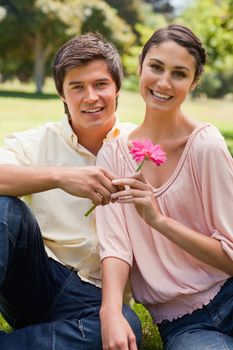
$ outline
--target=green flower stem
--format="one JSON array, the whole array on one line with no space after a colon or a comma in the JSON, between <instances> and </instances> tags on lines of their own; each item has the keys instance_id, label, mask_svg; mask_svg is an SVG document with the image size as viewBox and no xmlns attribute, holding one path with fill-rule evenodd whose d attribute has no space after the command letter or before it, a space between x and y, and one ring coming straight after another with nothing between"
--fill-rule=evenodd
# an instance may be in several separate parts
<instances>
[{"instance_id":1,"label":"green flower stem","mask_svg":"<svg viewBox=\"0 0 233 350\"><path fill-rule=\"evenodd\" d=\"M86 212L84 215L85 217L89 216L90 213L95 209L97 205L93 204L91 208L87 211ZM137 173L141 168L143 165L145 161L145 158L138 166L136 170Z\"/></svg>"},{"instance_id":2,"label":"green flower stem","mask_svg":"<svg viewBox=\"0 0 233 350\"><path fill-rule=\"evenodd\" d=\"M87 211L86 212L84 215L86 217L95 209L97 205L93 204L91 208Z\"/></svg>"},{"instance_id":3,"label":"green flower stem","mask_svg":"<svg viewBox=\"0 0 233 350\"><path fill-rule=\"evenodd\" d=\"M145 161L145 157L144 159L138 166L136 170L137 173L142 167Z\"/></svg>"}]
</instances>

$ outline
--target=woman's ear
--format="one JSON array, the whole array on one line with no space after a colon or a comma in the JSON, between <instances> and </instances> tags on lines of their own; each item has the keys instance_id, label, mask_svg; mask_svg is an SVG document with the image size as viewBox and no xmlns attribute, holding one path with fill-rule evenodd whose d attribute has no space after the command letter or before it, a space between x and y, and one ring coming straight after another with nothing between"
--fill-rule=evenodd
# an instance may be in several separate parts
<instances>
[{"instance_id":1,"label":"woman's ear","mask_svg":"<svg viewBox=\"0 0 233 350\"><path fill-rule=\"evenodd\" d=\"M142 53L140 53L139 56L138 64L137 71L137 75L140 77L142 71L142 67L141 60Z\"/></svg>"},{"instance_id":2,"label":"woman's ear","mask_svg":"<svg viewBox=\"0 0 233 350\"><path fill-rule=\"evenodd\" d=\"M190 88L190 90L191 92L195 90L197 83L197 81L193 82Z\"/></svg>"}]
</instances>

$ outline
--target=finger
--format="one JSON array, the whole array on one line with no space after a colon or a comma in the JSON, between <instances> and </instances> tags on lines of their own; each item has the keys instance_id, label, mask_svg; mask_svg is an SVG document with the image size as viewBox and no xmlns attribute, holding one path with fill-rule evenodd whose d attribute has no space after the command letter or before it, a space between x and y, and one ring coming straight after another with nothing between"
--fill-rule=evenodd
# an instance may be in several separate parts
<instances>
[{"instance_id":1,"label":"finger","mask_svg":"<svg viewBox=\"0 0 233 350\"><path fill-rule=\"evenodd\" d=\"M130 186L131 188L135 188L143 190L147 190L148 188L148 184L140 181L138 179L132 178L125 178L123 179L118 179L112 180L112 183L117 186Z\"/></svg>"},{"instance_id":2,"label":"finger","mask_svg":"<svg viewBox=\"0 0 233 350\"><path fill-rule=\"evenodd\" d=\"M126 190L114 193L115 194L111 194L111 199L115 200L127 198L138 197L145 197L147 192L135 189L126 189Z\"/></svg>"},{"instance_id":3,"label":"finger","mask_svg":"<svg viewBox=\"0 0 233 350\"><path fill-rule=\"evenodd\" d=\"M133 334L129 336L129 339L128 344L129 350L138 350L136 340L136 338L134 334Z\"/></svg>"},{"instance_id":4,"label":"finger","mask_svg":"<svg viewBox=\"0 0 233 350\"><path fill-rule=\"evenodd\" d=\"M111 199L111 194L108 190L107 192L106 189L98 189L98 192L96 192L98 196L99 197L101 202L99 203L102 205L106 205L110 203Z\"/></svg>"},{"instance_id":5,"label":"finger","mask_svg":"<svg viewBox=\"0 0 233 350\"><path fill-rule=\"evenodd\" d=\"M117 192L118 190L117 186L112 183L112 180L107 179L109 178L103 177L100 182L100 183L102 186L102 187L106 189L111 193Z\"/></svg>"},{"instance_id":6,"label":"finger","mask_svg":"<svg viewBox=\"0 0 233 350\"><path fill-rule=\"evenodd\" d=\"M117 192L125 190L125 186L121 185L117 185L119 186L114 186L117 188Z\"/></svg>"},{"instance_id":7,"label":"finger","mask_svg":"<svg viewBox=\"0 0 233 350\"><path fill-rule=\"evenodd\" d=\"M131 178L137 179L145 183L147 183L147 181L144 176L141 170L139 171L134 173L129 176Z\"/></svg>"},{"instance_id":8,"label":"finger","mask_svg":"<svg viewBox=\"0 0 233 350\"><path fill-rule=\"evenodd\" d=\"M101 194L97 192L93 192L91 196L90 197L91 201L92 199L93 204L97 205L97 206L102 204L103 200L103 198Z\"/></svg>"},{"instance_id":9,"label":"finger","mask_svg":"<svg viewBox=\"0 0 233 350\"><path fill-rule=\"evenodd\" d=\"M95 181L94 185L100 185L107 189L109 192L113 193L117 191L117 187L112 184L112 179L116 179L116 175L115 175L109 171L106 170L98 167L96 167L95 177ZM95 191L101 193L102 196L102 194L96 186Z\"/></svg>"},{"instance_id":10,"label":"finger","mask_svg":"<svg viewBox=\"0 0 233 350\"><path fill-rule=\"evenodd\" d=\"M113 173L105 169L101 168L100 168L105 176L111 181L112 180L117 178L117 176Z\"/></svg>"},{"instance_id":11,"label":"finger","mask_svg":"<svg viewBox=\"0 0 233 350\"><path fill-rule=\"evenodd\" d=\"M142 197L122 197L118 199L117 198L116 202L122 204L128 204L141 205L145 202L142 202Z\"/></svg>"}]
</instances>

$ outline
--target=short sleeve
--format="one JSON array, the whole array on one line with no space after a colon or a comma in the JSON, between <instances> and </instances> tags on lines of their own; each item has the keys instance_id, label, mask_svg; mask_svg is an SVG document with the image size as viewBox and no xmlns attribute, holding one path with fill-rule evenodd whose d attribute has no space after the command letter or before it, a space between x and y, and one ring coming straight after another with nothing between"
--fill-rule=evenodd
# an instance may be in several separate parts
<instances>
[{"instance_id":1,"label":"short sleeve","mask_svg":"<svg viewBox=\"0 0 233 350\"><path fill-rule=\"evenodd\" d=\"M0 164L6 164L24 166L29 166L30 164L29 158L26 149L17 137L16 134L13 134L4 139L4 147L0 149Z\"/></svg>"},{"instance_id":2,"label":"short sleeve","mask_svg":"<svg viewBox=\"0 0 233 350\"><path fill-rule=\"evenodd\" d=\"M206 220L213 237L217 239L221 242L223 250L227 253L229 257L233 260L233 217L232 213L233 207L233 158L228 150L224 139L217 129L212 126L210 126L197 137L192 151L193 153L193 165L197 170L198 181L200 184L200 194L202 198L203 208Z\"/></svg>"},{"instance_id":3,"label":"short sleeve","mask_svg":"<svg viewBox=\"0 0 233 350\"><path fill-rule=\"evenodd\" d=\"M131 266L132 266L133 255L130 241L127 230L123 205L118 203L111 203L105 206L98 206L96 209L96 216L97 232L99 240L101 261L102 260L107 257L113 257L118 258L126 262ZM103 146L97 157L97 165L117 175L120 175L121 162L117 161L120 150L119 149L117 140Z\"/></svg>"}]
</instances>

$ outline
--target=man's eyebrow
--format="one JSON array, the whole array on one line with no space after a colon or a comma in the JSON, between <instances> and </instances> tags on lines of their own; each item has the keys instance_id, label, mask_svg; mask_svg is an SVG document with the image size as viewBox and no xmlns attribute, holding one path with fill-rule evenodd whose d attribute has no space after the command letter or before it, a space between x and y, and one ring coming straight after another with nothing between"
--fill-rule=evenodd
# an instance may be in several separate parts
<instances>
[{"instance_id":1,"label":"man's eyebrow","mask_svg":"<svg viewBox=\"0 0 233 350\"><path fill-rule=\"evenodd\" d=\"M73 80L69 82L68 85L70 86L79 84L83 84L83 82L81 81ZM97 82L101 81L106 82L104 81L109 81L110 79L106 77L106 79L104 76L103 78L99 78L94 81L99 81Z\"/></svg>"},{"instance_id":2,"label":"man's eyebrow","mask_svg":"<svg viewBox=\"0 0 233 350\"><path fill-rule=\"evenodd\" d=\"M104 81L109 81L110 79L106 77L102 77L104 78L99 78L95 80L99 82L100 81L106 82Z\"/></svg>"},{"instance_id":3,"label":"man's eyebrow","mask_svg":"<svg viewBox=\"0 0 233 350\"><path fill-rule=\"evenodd\" d=\"M156 58L150 58L149 62L153 62L154 61L158 63L159 64L164 66L165 64L163 62ZM174 66L175 69L181 69L189 71L191 70L185 66Z\"/></svg>"},{"instance_id":4,"label":"man's eyebrow","mask_svg":"<svg viewBox=\"0 0 233 350\"><path fill-rule=\"evenodd\" d=\"M72 86L73 85L82 84L82 82L80 81L71 81L67 84Z\"/></svg>"}]
</instances>

